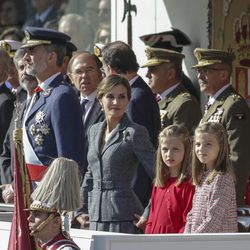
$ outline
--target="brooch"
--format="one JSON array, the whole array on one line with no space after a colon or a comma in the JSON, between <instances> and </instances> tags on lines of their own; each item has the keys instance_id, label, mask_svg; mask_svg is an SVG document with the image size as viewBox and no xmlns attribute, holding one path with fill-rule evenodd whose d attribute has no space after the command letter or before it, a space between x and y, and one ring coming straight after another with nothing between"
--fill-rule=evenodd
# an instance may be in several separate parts
<instances>
[{"instance_id":1,"label":"brooch","mask_svg":"<svg viewBox=\"0 0 250 250\"><path fill-rule=\"evenodd\" d=\"M123 139L124 141L128 138L127 137L131 136L130 135L129 131L125 130L123 132Z\"/></svg>"}]
</instances>

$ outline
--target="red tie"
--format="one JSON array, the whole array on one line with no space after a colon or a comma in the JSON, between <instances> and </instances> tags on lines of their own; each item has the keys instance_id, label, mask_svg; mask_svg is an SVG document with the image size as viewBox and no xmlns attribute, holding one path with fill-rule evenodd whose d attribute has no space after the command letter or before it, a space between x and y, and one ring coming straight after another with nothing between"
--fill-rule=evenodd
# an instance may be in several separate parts
<instances>
[{"instance_id":1,"label":"red tie","mask_svg":"<svg viewBox=\"0 0 250 250\"><path fill-rule=\"evenodd\" d=\"M35 88L35 92L38 93L43 91L44 90L40 87L38 86Z\"/></svg>"}]
</instances>

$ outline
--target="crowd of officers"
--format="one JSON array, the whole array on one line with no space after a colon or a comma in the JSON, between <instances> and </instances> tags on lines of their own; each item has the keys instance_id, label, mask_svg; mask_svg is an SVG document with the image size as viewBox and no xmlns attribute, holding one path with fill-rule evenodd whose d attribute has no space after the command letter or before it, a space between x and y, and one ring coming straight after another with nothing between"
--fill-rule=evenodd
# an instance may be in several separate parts
<instances>
[{"instance_id":1,"label":"crowd of officers","mask_svg":"<svg viewBox=\"0 0 250 250\"><path fill-rule=\"evenodd\" d=\"M186 39L185 35L179 30L173 30L163 33L149 35L141 38L147 46L145 50L147 61L142 67L147 67L148 84L137 73L139 68L134 51L126 43L119 41L106 44L100 53L94 54L86 51L82 52L76 51L76 47L71 43L68 35L52 30L42 28L29 27L25 29L25 43L19 44L14 41L1 41L0 58L0 160L2 198L7 203L13 202L14 193L13 180L13 142L12 133L17 118L19 127L23 128L24 155L31 180L35 183L40 181L53 159L60 157L64 157L75 160L80 168L81 181L83 180L88 166L87 153L92 141L88 141L87 134L89 128L94 124L104 120L105 116L99 101L96 96L96 90L99 84L105 76L115 74L121 75L129 81L131 88L131 97L126 111L128 118L134 122L144 126L148 131L152 144L156 149L158 135L162 128L172 124L180 124L186 126L191 135L198 124L206 121L221 122L227 131L230 148L230 157L236 176L236 190L238 206L245 203L246 186L250 171L250 114L248 105L242 96L236 92L230 83L230 79L233 69L234 54L221 50L197 48L194 52L197 62L195 68L201 92L207 94L209 98L203 116L200 108L199 95L189 78L182 72L182 63L185 55L181 53L181 42L177 40L182 36ZM152 177L139 165L133 181L133 189L144 207L149 201L152 183ZM76 214L76 223L85 223L80 209ZM164 36L173 36L172 41L162 41Z\"/></svg>"}]
</instances>

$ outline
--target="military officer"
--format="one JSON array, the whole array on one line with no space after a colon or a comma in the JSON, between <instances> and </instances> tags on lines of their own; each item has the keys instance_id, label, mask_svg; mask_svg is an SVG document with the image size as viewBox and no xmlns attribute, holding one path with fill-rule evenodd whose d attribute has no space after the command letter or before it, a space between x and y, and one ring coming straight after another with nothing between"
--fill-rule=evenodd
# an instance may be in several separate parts
<instances>
[{"instance_id":1,"label":"military officer","mask_svg":"<svg viewBox=\"0 0 250 250\"><path fill-rule=\"evenodd\" d=\"M201 113L199 104L197 100L185 89L183 85L180 81L182 76L182 60L184 57L184 55L178 52L173 51L164 49L147 47L145 51L148 60L146 64L142 65L142 67L148 67L148 71L146 75L149 79L149 85L154 93L159 94L161 100L158 103L160 109L162 128L172 124L181 124L185 126L192 133L199 122L201 118ZM192 112L192 118L190 113Z\"/></svg>"},{"instance_id":2,"label":"military officer","mask_svg":"<svg viewBox=\"0 0 250 250\"><path fill-rule=\"evenodd\" d=\"M66 83L61 72L60 72L66 52L66 43L69 41L70 37L63 33L48 29L31 27L27 27L25 31L26 39L26 43L21 47L27 49L24 58L27 69L27 73L36 77L38 81L39 86L36 90L36 94L32 98L23 120L24 131L23 136L25 158L28 168L30 177L34 181L39 181L52 160L57 157L66 157L74 160L81 166L83 162L83 150L84 146L83 139L84 137L81 108L77 97L72 87Z\"/></svg>"},{"instance_id":3,"label":"military officer","mask_svg":"<svg viewBox=\"0 0 250 250\"><path fill-rule=\"evenodd\" d=\"M222 123L227 130L230 149L230 157L236 176L236 192L238 205L244 204L244 195L245 195L247 179L250 172L250 156L249 152L250 144L250 113L248 105L242 96L238 93L235 90L230 83L230 78L232 71L232 63L235 57L232 53L224 51L212 49L208 49L196 48L194 53L198 63L193 67L197 69L197 75L201 92L205 93L210 97L203 117L201 121L202 122L210 121Z\"/></svg>"},{"instance_id":4,"label":"military officer","mask_svg":"<svg viewBox=\"0 0 250 250\"><path fill-rule=\"evenodd\" d=\"M183 49L184 46L188 46L192 44L191 40L189 38L185 33L178 29L174 28L170 29L172 30L167 30L167 31L140 36L140 38L144 43L146 45L155 48L159 48L166 49L182 53ZM200 100L200 96L194 85L189 77L182 72L181 82L191 95L193 95L198 101Z\"/></svg>"}]
</instances>

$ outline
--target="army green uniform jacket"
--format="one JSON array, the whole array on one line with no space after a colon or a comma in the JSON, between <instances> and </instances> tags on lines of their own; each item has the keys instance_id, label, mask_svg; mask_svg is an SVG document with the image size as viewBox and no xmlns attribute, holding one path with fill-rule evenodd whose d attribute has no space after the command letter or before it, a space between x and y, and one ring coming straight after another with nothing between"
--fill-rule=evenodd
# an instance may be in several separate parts
<instances>
[{"instance_id":1,"label":"army green uniform jacket","mask_svg":"<svg viewBox=\"0 0 250 250\"><path fill-rule=\"evenodd\" d=\"M160 110L161 117L162 129L170 125L175 124L179 124L184 125L188 129L191 134L193 134L194 130L199 123L202 116L199 104L195 98L184 88L182 84L179 84L173 91L160 101L158 102Z\"/></svg>"},{"instance_id":2,"label":"army green uniform jacket","mask_svg":"<svg viewBox=\"0 0 250 250\"><path fill-rule=\"evenodd\" d=\"M227 129L230 148L230 158L233 165L237 180L236 187L236 192L238 205L244 204L244 200L243 198L245 194L247 180L250 173L250 113L249 108L244 98L235 91L232 86L229 86L217 97L215 101L204 115L201 122L211 121L216 122L220 122Z\"/></svg>"}]
</instances>

